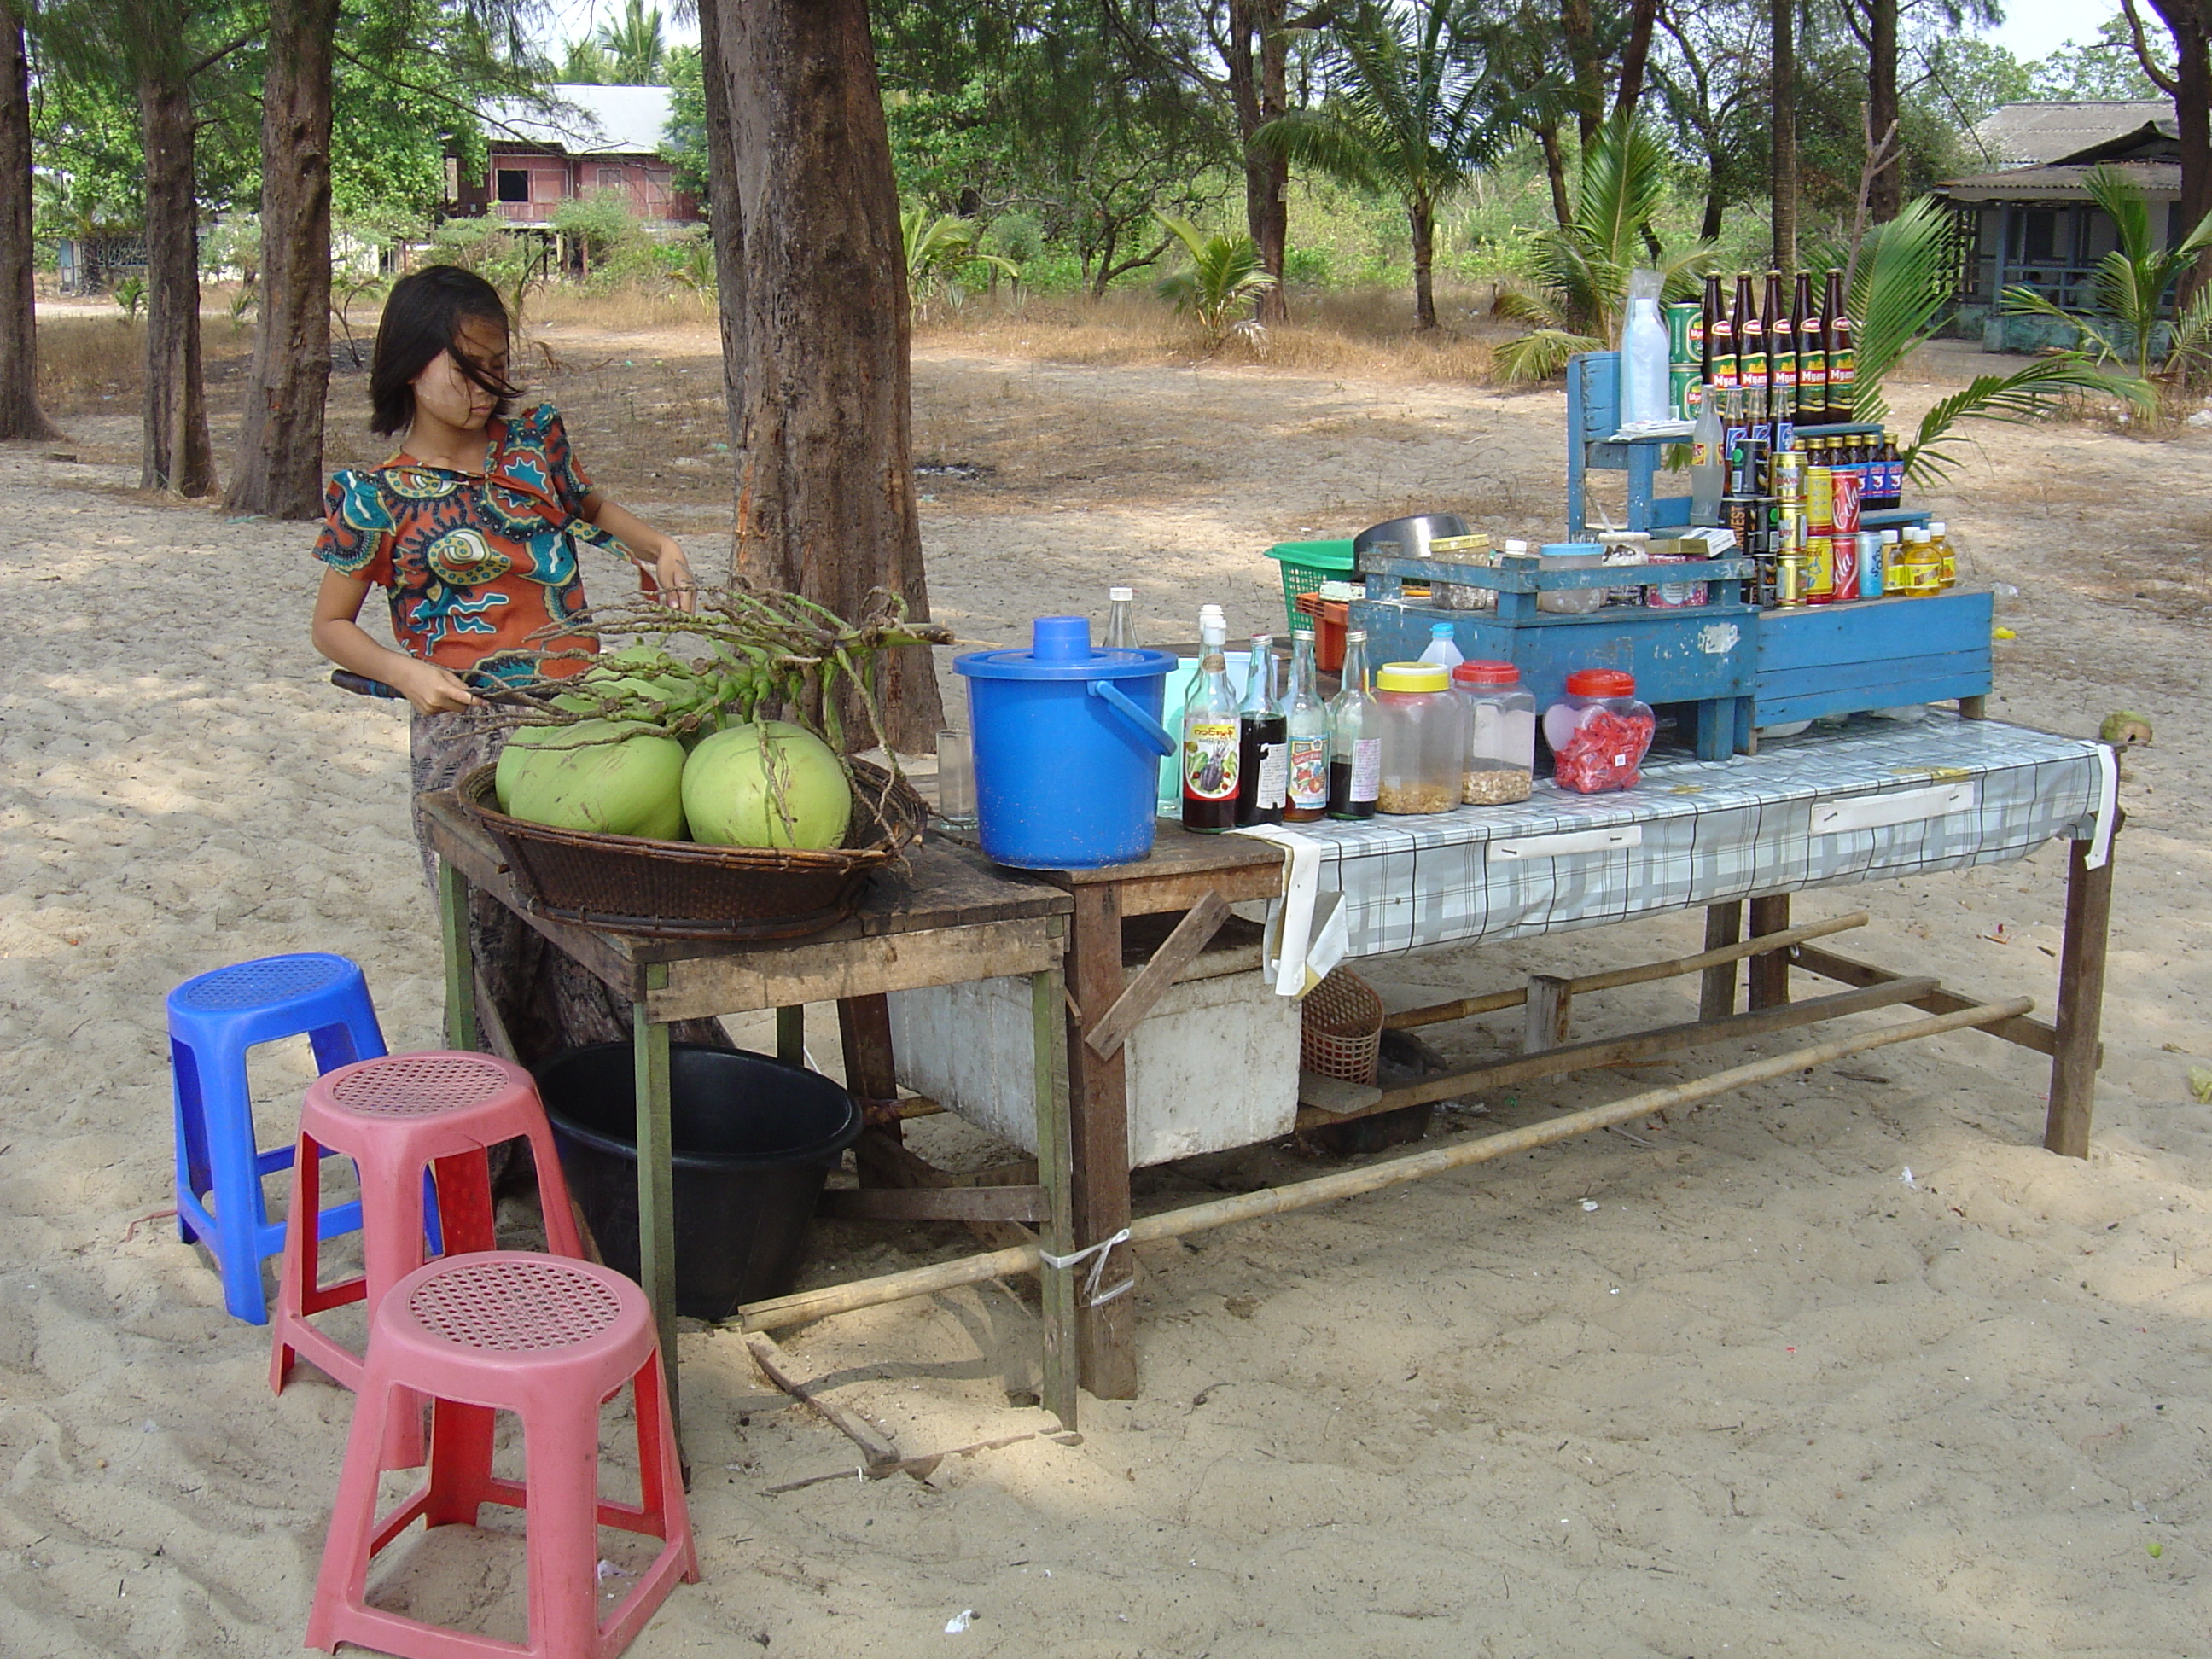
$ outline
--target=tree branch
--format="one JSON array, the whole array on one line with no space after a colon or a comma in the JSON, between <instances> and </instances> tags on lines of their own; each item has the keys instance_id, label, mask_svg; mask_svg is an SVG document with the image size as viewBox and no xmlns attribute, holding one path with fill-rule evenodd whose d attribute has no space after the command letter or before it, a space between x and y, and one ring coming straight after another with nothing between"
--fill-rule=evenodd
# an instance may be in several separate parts
<instances>
[{"instance_id":1,"label":"tree branch","mask_svg":"<svg viewBox=\"0 0 2212 1659\"><path fill-rule=\"evenodd\" d=\"M258 27L245 33L194 63L186 72L185 79L189 80L196 78L204 72L260 37L264 31Z\"/></svg>"},{"instance_id":2,"label":"tree branch","mask_svg":"<svg viewBox=\"0 0 2212 1659\"><path fill-rule=\"evenodd\" d=\"M2132 46L2139 63L2148 78L2171 97L2179 98L2179 77L2170 77L2160 68L2148 47L2142 23L2136 8L2135 0L2121 0L2122 9L2130 26Z\"/></svg>"}]
</instances>

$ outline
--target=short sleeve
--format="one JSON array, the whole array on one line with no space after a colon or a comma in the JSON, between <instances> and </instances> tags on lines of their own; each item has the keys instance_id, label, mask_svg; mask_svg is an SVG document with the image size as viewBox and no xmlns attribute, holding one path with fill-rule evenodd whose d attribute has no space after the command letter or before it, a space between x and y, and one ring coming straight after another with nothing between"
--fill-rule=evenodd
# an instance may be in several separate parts
<instances>
[{"instance_id":1,"label":"short sleeve","mask_svg":"<svg viewBox=\"0 0 2212 1659\"><path fill-rule=\"evenodd\" d=\"M534 411L531 418L544 447L554 495L564 511L578 515L594 486L577 459L560 415L551 404L544 404Z\"/></svg>"},{"instance_id":2,"label":"short sleeve","mask_svg":"<svg viewBox=\"0 0 2212 1659\"><path fill-rule=\"evenodd\" d=\"M334 476L325 491L325 518L314 550L316 556L331 570L349 577L386 586L392 585L393 572L390 551L390 533L395 525L375 475L342 471Z\"/></svg>"}]
</instances>

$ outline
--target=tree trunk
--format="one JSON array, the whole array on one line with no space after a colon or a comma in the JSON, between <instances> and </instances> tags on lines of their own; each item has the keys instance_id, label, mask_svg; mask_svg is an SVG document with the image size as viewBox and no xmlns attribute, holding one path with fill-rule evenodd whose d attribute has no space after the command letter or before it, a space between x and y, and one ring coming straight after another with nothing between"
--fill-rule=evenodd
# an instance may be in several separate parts
<instances>
[{"instance_id":1,"label":"tree trunk","mask_svg":"<svg viewBox=\"0 0 2212 1659\"><path fill-rule=\"evenodd\" d=\"M1414 268L1417 331L1432 331L1438 326L1433 295L1432 270L1434 234L1434 216L1432 204L1419 199L1407 203Z\"/></svg>"},{"instance_id":2,"label":"tree trunk","mask_svg":"<svg viewBox=\"0 0 2212 1659\"><path fill-rule=\"evenodd\" d=\"M1286 0L1231 0L1226 76L1244 149L1244 173L1249 231L1258 252L1261 268L1277 281L1255 298L1254 316L1263 324L1287 321L1287 300L1281 283L1287 239L1287 160L1279 155L1260 155L1250 148L1252 134L1285 112L1287 101Z\"/></svg>"},{"instance_id":3,"label":"tree trunk","mask_svg":"<svg viewBox=\"0 0 2212 1659\"><path fill-rule=\"evenodd\" d=\"M722 52L720 15L717 6L708 3L698 7L706 127L709 166L708 194L709 233L714 251L726 420L733 459L733 481L738 472L734 461L742 441L745 349L744 242L736 153L732 133L726 67Z\"/></svg>"},{"instance_id":4,"label":"tree trunk","mask_svg":"<svg viewBox=\"0 0 2212 1659\"><path fill-rule=\"evenodd\" d=\"M1898 0L1869 0L1869 116L1873 141L1877 146L1895 131L1899 118L1898 59ZM1903 207L1901 157L1897 145L1892 142L1885 161L1872 175L1868 212L1872 222L1883 223L1895 218Z\"/></svg>"},{"instance_id":5,"label":"tree trunk","mask_svg":"<svg viewBox=\"0 0 2212 1659\"><path fill-rule=\"evenodd\" d=\"M2153 73L2174 99L2180 164L2179 216L2185 234L2212 210L2212 0L2153 0L2153 4L2173 38L2176 62L2170 78L2147 62L2146 73ZM2212 250L2201 256L2183 281L2177 301L2184 304L2212 278Z\"/></svg>"},{"instance_id":6,"label":"tree trunk","mask_svg":"<svg viewBox=\"0 0 2212 1659\"><path fill-rule=\"evenodd\" d=\"M915 618L928 617L911 460L910 322L896 192L865 0L703 0L718 9L744 239L743 410L738 458L735 562L738 574L803 594L848 616L878 586L903 596ZM892 743L906 750L927 750L943 714L931 653L918 647L892 654L883 674Z\"/></svg>"},{"instance_id":7,"label":"tree trunk","mask_svg":"<svg viewBox=\"0 0 2212 1659\"><path fill-rule=\"evenodd\" d=\"M1563 160L1556 125L1547 118L1536 129L1545 163L1556 222L1563 228L1572 223L1573 214L1568 194Z\"/></svg>"},{"instance_id":8,"label":"tree trunk","mask_svg":"<svg viewBox=\"0 0 2212 1659\"><path fill-rule=\"evenodd\" d=\"M1637 110L1644 85L1651 40L1659 7L1659 0L1631 0L1629 35L1623 50L1619 88L1614 106L1616 116L1632 117Z\"/></svg>"},{"instance_id":9,"label":"tree trunk","mask_svg":"<svg viewBox=\"0 0 2212 1659\"><path fill-rule=\"evenodd\" d=\"M331 167L332 46L340 0L270 0L262 127L261 266L263 276L252 363L234 472L225 504L234 510L291 520L313 520L322 515L325 416L331 366Z\"/></svg>"},{"instance_id":10,"label":"tree trunk","mask_svg":"<svg viewBox=\"0 0 2212 1659\"><path fill-rule=\"evenodd\" d=\"M33 238L32 155L27 63L21 19L5 0L0 0L0 440L52 440L61 436L38 402Z\"/></svg>"},{"instance_id":11,"label":"tree trunk","mask_svg":"<svg viewBox=\"0 0 2212 1659\"><path fill-rule=\"evenodd\" d=\"M203 383L197 253L193 118L187 84L149 73L139 82L145 169L148 312L141 487L198 497L214 493L216 483Z\"/></svg>"},{"instance_id":12,"label":"tree trunk","mask_svg":"<svg viewBox=\"0 0 2212 1659\"><path fill-rule=\"evenodd\" d=\"M1590 0L1562 0L1561 27L1571 72L1581 143L1585 151L1595 139L1602 125L1605 104L1602 84L1602 52L1596 40L1596 28Z\"/></svg>"},{"instance_id":13,"label":"tree trunk","mask_svg":"<svg viewBox=\"0 0 2212 1659\"><path fill-rule=\"evenodd\" d=\"M1723 191L1721 182L1723 161L1716 152L1709 159L1708 184L1698 239L1702 242L1715 243L1720 236L1724 212Z\"/></svg>"},{"instance_id":14,"label":"tree trunk","mask_svg":"<svg viewBox=\"0 0 2212 1659\"><path fill-rule=\"evenodd\" d=\"M1796 58L1795 43L1796 0L1771 0L1771 170L1772 264L1787 273L1796 268L1798 185L1796 149ZM1893 3L1893 0L1877 0L1877 3Z\"/></svg>"}]
</instances>

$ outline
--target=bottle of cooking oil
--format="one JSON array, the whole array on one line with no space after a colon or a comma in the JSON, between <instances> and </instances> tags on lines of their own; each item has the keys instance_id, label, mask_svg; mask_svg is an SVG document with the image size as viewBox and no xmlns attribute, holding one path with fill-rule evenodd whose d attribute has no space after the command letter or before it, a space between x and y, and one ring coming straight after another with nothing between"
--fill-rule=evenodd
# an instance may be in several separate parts
<instances>
[{"instance_id":1,"label":"bottle of cooking oil","mask_svg":"<svg viewBox=\"0 0 2212 1659\"><path fill-rule=\"evenodd\" d=\"M1958 578L1956 548L1948 537L1946 522L1931 520L1928 527L1937 571L1936 584L1939 590L1948 590L1954 586Z\"/></svg>"}]
</instances>

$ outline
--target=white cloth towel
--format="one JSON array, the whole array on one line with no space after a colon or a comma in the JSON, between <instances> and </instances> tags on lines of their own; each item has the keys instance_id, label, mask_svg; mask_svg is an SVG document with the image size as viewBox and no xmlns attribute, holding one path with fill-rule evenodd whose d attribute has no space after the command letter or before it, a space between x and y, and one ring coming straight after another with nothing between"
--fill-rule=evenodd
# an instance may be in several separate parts
<instances>
[{"instance_id":1,"label":"white cloth towel","mask_svg":"<svg viewBox=\"0 0 2212 1659\"><path fill-rule=\"evenodd\" d=\"M1229 832L1267 841L1285 852L1283 896L1271 901L1263 946L1264 972L1273 978L1276 994L1287 998L1302 999L1343 958L1348 947L1347 915L1340 893L1317 890L1322 848L1316 842L1281 825L1258 825Z\"/></svg>"}]
</instances>

